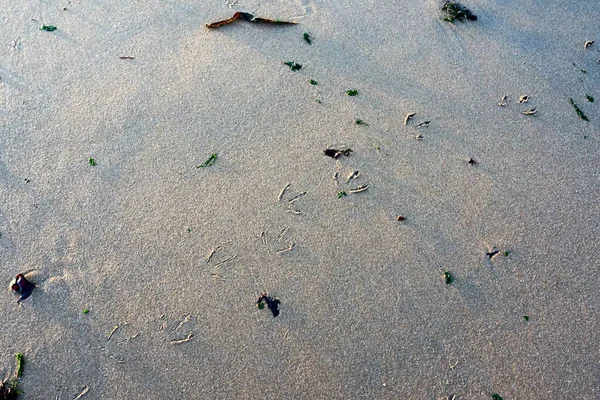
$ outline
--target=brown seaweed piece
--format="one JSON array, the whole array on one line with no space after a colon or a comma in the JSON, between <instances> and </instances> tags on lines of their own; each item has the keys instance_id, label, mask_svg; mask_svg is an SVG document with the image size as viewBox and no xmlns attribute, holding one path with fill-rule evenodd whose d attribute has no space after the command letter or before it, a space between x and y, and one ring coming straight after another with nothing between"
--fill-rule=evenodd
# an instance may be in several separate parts
<instances>
[{"instance_id":1,"label":"brown seaweed piece","mask_svg":"<svg viewBox=\"0 0 600 400\"><path fill-rule=\"evenodd\" d=\"M17 302L17 304L28 298L36 287L36 285L27 280L23 274L19 274L15 276L14 282L11 286L12 290L21 295Z\"/></svg>"},{"instance_id":2,"label":"brown seaweed piece","mask_svg":"<svg viewBox=\"0 0 600 400\"><path fill-rule=\"evenodd\" d=\"M248 22L255 22L262 23L283 25L288 24L297 24L296 22L288 21L275 20L257 17L252 14L244 12L235 12L233 16L228 19L207 24L205 25L209 28L217 28L234 22L240 19L242 19Z\"/></svg>"}]
</instances>

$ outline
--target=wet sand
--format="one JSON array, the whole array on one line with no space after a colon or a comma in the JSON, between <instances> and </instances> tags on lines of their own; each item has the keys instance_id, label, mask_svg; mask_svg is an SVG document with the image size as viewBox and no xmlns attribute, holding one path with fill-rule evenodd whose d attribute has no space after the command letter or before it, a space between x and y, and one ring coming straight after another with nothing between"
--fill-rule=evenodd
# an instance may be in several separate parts
<instances>
[{"instance_id":1,"label":"wet sand","mask_svg":"<svg viewBox=\"0 0 600 400\"><path fill-rule=\"evenodd\" d=\"M0 250L5 291L0 302L0 367L6 378L14 371L14 353L24 353L23 399L140 399L444 399L489 399L494 392L506 399L572 398L595 399L600 395L597 255L600 233L599 179L600 87L600 39L597 26L600 4L584 1L553 5L533 0L507 6L500 0L463 2L479 19L463 23L443 21L438 2L259 1L158 2L3 2L4 23L0 25ZM230 17L236 11L299 23L288 27L238 22L211 31L204 24ZM38 288L19 307L8 283L18 273L26 271ZM277 318L254 304L262 291L282 301ZM322 153L327 146L352 148L352 154L334 159ZM568 98L579 106L590 121L579 119ZM219 155L213 165L197 169L213 153ZM303 65L295 72L282 63L290 61ZM40 31L41 24L57 26L54 32ZM454 279L448 286L442 276L446 270ZM313 39L310 45L302 38L306 31ZM405 126L405 114L417 113ZM369 184L361 194L349 191ZM346 184L354 170L361 174ZM535 116L521 113L536 107ZM508 94L505 107L497 105Z\"/></svg>"}]
</instances>

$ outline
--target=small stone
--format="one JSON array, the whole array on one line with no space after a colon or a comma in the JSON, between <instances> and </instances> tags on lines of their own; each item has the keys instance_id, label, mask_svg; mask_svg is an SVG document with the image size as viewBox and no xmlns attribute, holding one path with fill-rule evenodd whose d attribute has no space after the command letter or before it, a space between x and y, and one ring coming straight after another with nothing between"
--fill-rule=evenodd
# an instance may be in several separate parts
<instances>
[{"instance_id":1,"label":"small stone","mask_svg":"<svg viewBox=\"0 0 600 400\"><path fill-rule=\"evenodd\" d=\"M467 161L468 164L471 165L475 165L477 163L473 158L469 158Z\"/></svg>"},{"instance_id":2,"label":"small stone","mask_svg":"<svg viewBox=\"0 0 600 400\"><path fill-rule=\"evenodd\" d=\"M399 215L396 217L397 221L401 222L399 221L403 221L407 218L402 215Z\"/></svg>"}]
</instances>

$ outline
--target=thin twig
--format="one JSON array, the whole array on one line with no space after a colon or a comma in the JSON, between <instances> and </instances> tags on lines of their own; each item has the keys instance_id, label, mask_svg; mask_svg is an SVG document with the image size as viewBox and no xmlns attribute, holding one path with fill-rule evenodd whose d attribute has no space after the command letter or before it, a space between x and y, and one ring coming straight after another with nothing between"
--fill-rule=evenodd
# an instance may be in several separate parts
<instances>
[{"instance_id":1,"label":"thin twig","mask_svg":"<svg viewBox=\"0 0 600 400\"><path fill-rule=\"evenodd\" d=\"M292 250L295 248L295 243L290 243L290 245L286 248L278 250L274 253L279 254L280 254L291 251Z\"/></svg>"},{"instance_id":2,"label":"thin twig","mask_svg":"<svg viewBox=\"0 0 600 400\"><path fill-rule=\"evenodd\" d=\"M290 227L286 227L282 229L278 237L277 242L280 242L282 238L289 228Z\"/></svg>"},{"instance_id":3,"label":"thin twig","mask_svg":"<svg viewBox=\"0 0 600 400\"><path fill-rule=\"evenodd\" d=\"M171 330L175 331L183 326L182 325L191 320L191 314L188 314L187 316L186 314L176 327Z\"/></svg>"},{"instance_id":4,"label":"thin twig","mask_svg":"<svg viewBox=\"0 0 600 400\"><path fill-rule=\"evenodd\" d=\"M89 387L87 386L85 386L81 392L73 399L76 400L77 400L84 396L89 390Z\"/></svg>"},{"instance_id":5,"label":"thin twig","mask_svg":"<svg viewBox=\"0 0 600 400\"><path fill-rule=\"evenodd\" d=\"M301 192L288 201L289 204L291 204L297 200L301 197L307 194L307 192L305 191L303 192Z\"/></svg>"},{"instance_id":6,"label":"thin twig","mask_svg":"<svg viewBox=\"0 0 600 400\"><path fill-rule=\"evenodd\" d=\"M187 342L188 342L193 339L194 335L193 333L189 333L185 339L175 340L171 340L171 344L177 345L175 344L181 344Z\"/></svg>"},{"instance_id":7,"label":"thin twig","mask_svg":"<svg viewBox=\"0 0 600 400\"><path fill-rule=\"evenodd\" d=\"M281 201L286 191L290 188L291 184L288 183L280 192L278 196L278 201Z\"/></svg>"},{"instance_id":8,"label":"thin twig","mask_svg":"<svg viewBox=\"0 0 600 400\"><path fill-rule=\"evenodd\" d=\"M236 258L237 256L237 254L233 256L218 263L214 265L214 268L216 268L223 264Z\"/></svg>"},{"instance_id":9,"label":"thin twig","mask_svg":"<svg viewBox=\"0 0 600 400\"><path fill-rule=\"evenodd\" d=\"M213 248L209 254L206 259L205 264L206 265L208 264L215 253L223 247L220 246L215 246L217 247Z\"/></svg>"},{"instance_id":10,"label":"thin twig","mask_svg":"<svg viewBox=\"0 0 600 400\"><path fill-rule=\"evenodd\" d=\"M266 231L262 231L260 236L264 245L265 244L267 243L266 237L267 231L265 230Z\"/></svg>"},{"instance_id":11,"label":"thin twig","mask_svg":"<svg viewBox=\"0 0 600 400\"><path fill-rule=\"evenodd\" d=\"M367 185L359 186L357 188L351 189L348 191L351 193L359 193L365 191L369 188L369 187L368 183Z\"/></svg>"},{"instance_id":12,"label":"thin twig","mask_svg":"<svg viewBox=\"0 0 600 400\"><path fill-rule=\"evenodd\" d=\"M297 210L287 209L287 212L289 212L295 215L299 215L303 213L302 212Z\"/></svg>"},{"instance_id":13,"label":"thin twig","mask_svg":"<svg viewBox=\"0 0 600 400\"><path fill-rule=\"evenodd\" d=\"M353 179L355 179L359 177L360 175L360 171L356 170L349 175L346 180L346 184L347 184Z\"/></svg>"},{"instance_id":14,"label":"thin twig","mask_svg":"<svg viewBox=\"0 0 600 400\"><path fill-rule=\"evenodd\" d=\"M119 326L120 325L118 325L114 327L112 331L111 331L107 337L107 342L109 342L116 331L118 330Z\"/></svg>"},{"instance_id":15,"label":"thin twig","mask_svg":"<svg viewBox=\"0 0 600 400\"><path fill-rule=\"evenodd\" d=\"M121 345L121 344L129 341L138 337L139 335L139 333L136 333L136 334L116 343L117 345Z\"/></svg>"},{"instance_id":16,"label":"thin twig","mask_svg":"<svg viewBox=\"0 0 600 400\"><path fill-rule=\"evenodd\" d=\"M408 113L405 117L404 121L404 125L407 125L409 120L413 118L416 114L416 112L410 112L412 113Z\"/></svg>"}]
</instances>

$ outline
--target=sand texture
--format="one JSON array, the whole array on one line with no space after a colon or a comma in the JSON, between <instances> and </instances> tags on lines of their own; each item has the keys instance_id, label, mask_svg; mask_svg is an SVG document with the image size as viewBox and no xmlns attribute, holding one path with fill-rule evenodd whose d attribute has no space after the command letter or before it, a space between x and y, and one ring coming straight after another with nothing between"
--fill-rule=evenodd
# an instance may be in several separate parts
<instances>
[{"instance_id":1,"label":"sand texture","mask_svg":"<svg viewBox=\"0 0 600 400\"><path fill-rule=\"evenodd\" d=\"M354 1L288 0L128 1L0 0L0 281L5 285L0 297L0 371L7 380L15 371L14 353L24 353L21 399L452 399L539 399L600 399L600 261L600 38L598 1L464 0L478 20L444 22L439 0ZM205 24L231 17L237 11L299 24L279 25L242 21L210 30ZM9 285L17 273L24 273L38 287L19 305ZM262 291L281 301L278 317L254 304ZM327 146L354 151L336 159L323 155ZM581 120L568 99L572 99L590 121ZM198 169L212 154L218 155L213 164ZM295 72L283 62L302 64ZM443 272L451 274L453 282L446 285ZM404 125L406 113L417 113Z\"/></svg>"}]
</instances>

